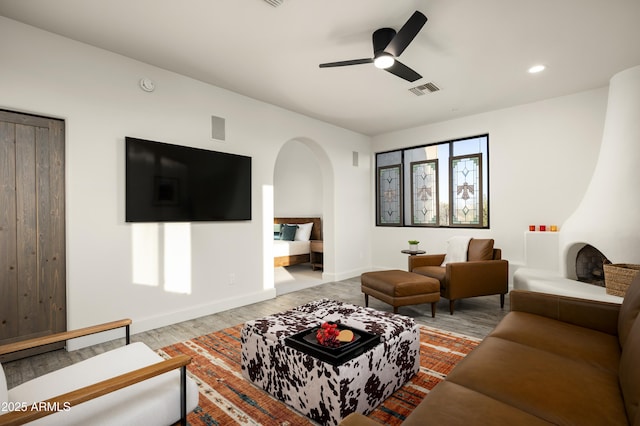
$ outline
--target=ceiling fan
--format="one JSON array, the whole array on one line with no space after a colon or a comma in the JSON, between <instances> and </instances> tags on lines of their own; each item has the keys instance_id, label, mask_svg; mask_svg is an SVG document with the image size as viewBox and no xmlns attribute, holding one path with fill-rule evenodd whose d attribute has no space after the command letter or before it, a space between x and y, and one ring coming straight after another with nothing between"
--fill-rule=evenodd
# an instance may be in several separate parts
<instances>
[{"instance_id":1,"label":"ceiling fan","mask_svg":"<svg viewBox=\"0 0 640 426\"><path fill-rule=\"evenodd\" d=\"M417 35L427 21L427 17L417 10L407 21L398 32L391 28L382 28L375 31L372 36L374 56L373 58L358 59L320 64L320 68L347 66L362 64L374 63L374 65L410 82L414 82L422 76L412 69L398 61L397 59Z\"/></svg>"}]
</instances>

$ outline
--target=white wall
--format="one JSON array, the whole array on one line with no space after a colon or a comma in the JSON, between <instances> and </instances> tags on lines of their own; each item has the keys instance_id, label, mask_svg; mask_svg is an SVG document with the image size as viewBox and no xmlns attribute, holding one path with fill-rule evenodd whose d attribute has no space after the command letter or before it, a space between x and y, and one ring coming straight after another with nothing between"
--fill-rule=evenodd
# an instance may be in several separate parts
<instances>
[{"instance_id":1,"label":"white wall","mask_svg":"<svg viewBox=\"0 0 640 426\"><path fill-rule=\"evenodd\" d=\"M132 317L136 332L275 296L268 241L272 236L272 226L274 169L280 148L290 140L304 141L319 163L322 174L322 209L325 238L325 277L338 280L354 276L372 267L405 268L407 258L399 252L415 237L428 252L442 252L448 237L462 233L493 237L512 263L523 263L523 235L528 224L560 224L573 212L583 195L595 165L603 129L607 92L606 88L401 131L370 138L111 53L76 42L0 17L0 108L62 118L66 120L68 325L75 328L122 317ZM162 258L163 249L161 243L153 252L134 250L134 225L124 223L124 140L125 135L253 156L253 221L236 223L199 223L187 225L180 235L190 238L189 257L190 290L186 295L165 291L163 284L147 286L133 284L134 259ZM490 133L491 229L477 231L438 229L375 227L372 140L373 152L437 142L484 133ZM225 117L227 142L210 141L210 115ZM141 91L136 84L143 75L156 81L157 90L151 94ZM172 231L161 226L149 233L160 241ZM359 166L352 165L352 152L359 152ZM161 277L163 263L155 269Z\"/></svg>"},{"instance_id":2,"label":"white wall","mask_svg":"<svg viewBox=\"0 0 640 426\"><path fill-rule=\"evenodd\" d=\"M339 279L358 274L370 265L370 225L369 160L356 169L351 165L352 151L369 152L370 138L136 61L79 43L0 17L0 78L1 108L61 118L66 121L66 180L68 327L75 328L124 317L133 318L136 332L230 308L275 296L270 246L264 239L272 239L273 180L276 157L282 145L293 139L304 139L312 144L316 157L323 158L324 199L325 232L334 236L325 264L327 276ZM155 230L124 222L124 139L125 135L252 156L253 220L248 222L187 224L176 232L189 242L184 252L188 254L181 277L191 278L177 284L189 289L185 295L167 291L161 278L153 286L133 284L134 263L158 260L155 271L162 278L165 266L172 266L176 258L163 259L163 254L176 246L162 243L173 229L160 225ZM226 118L227 142L209 140L211 114ZM148 94L139 89L138 80L144 76L155 80L156 91ZM144 251L134 242L134 230L143 234ZM355 239L365 251L354 256L351 246Z\"/></svg>"},{"instance_id":3,"label":"white wall","mask_svg":"<svg viewBox=\"0 0 640 426\"><path fill-rule=\"evenodd\" d=\"M279 217L293 217L322 216L323 201L322 170L313 152L302 142L293 140L286 143L282 148L276 161L274 175L274 216Z\"/></svg>"},{"instance_id":4,"label":"white wall","mask_svg":"<svg viewBox=\"0 0 640 426\"><path fill-rule=\"evenodd\" d=\"M406 257L399 252L408 247L407 239L421 240L420 248L432 253L443 253L446 248L446 240L454 235L494 238L496 246L503 249L503 257L515 265L524 263L524 236L529 224L562 225L579 203L587 187L594 169L602 138L607 97L607 88L594 90L435 124L423 126L373 137L373 151L377 152L489 133L490 196L490 230L453 229L395 228L373 227L373 266L381 268L406 268Z\"/></svg>"}]
</instances>

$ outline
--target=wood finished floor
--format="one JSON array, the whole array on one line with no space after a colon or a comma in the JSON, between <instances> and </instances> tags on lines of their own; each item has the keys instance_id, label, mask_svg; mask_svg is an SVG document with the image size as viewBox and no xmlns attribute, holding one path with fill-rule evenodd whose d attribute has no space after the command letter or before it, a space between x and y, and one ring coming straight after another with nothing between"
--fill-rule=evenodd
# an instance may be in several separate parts
<instances>
[{"instance_id":1,"label":"wood finished floor","mask_svg":"<svg viewBox=\"0 0 640 426\"><path fill-rule=\"evenodd\" d=\"M257 318L292 308L305 303L322 298L328 298L358 305L364 306L364 297L360 290L360 277L356 277L338 282L332 282L277 296L276 298L157 329L132 335L130 340L143 342L153 349L158 349L171 344L187 340ZM417 323L483 339L509 310L509 301L507 296L504 309L500 309L500 297L496 295L461 300L456 302L454 315L449 315L449 301L442 298L438 304L436 317L432 318L429 304L401 307L398 313L413 318ZM71 352L59 350L3 364L9 388L39 376L125 344L123 339L119 339ZM391 306L369 297L369 307L385 311L392 311Z\"/></svg>"}]
</instances>

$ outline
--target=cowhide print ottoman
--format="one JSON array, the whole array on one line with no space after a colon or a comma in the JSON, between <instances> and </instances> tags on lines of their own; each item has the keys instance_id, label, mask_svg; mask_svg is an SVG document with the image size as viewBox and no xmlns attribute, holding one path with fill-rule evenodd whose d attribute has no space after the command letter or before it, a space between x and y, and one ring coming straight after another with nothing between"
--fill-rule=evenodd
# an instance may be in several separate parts
<instances>
[{"instance_id":1,"label":"cowhide print ottoman","mask_svg":"<svg viewBox=\"0 0 640 426\"><path fill-rule=\"evenodd\" d=\"M241 338L242 348L242 375L257 386L323 425L335 424L352 412L368 413L410 379L419 370L419 329L412 318L326 299L322 299L286 311L248 322L244 325ZM381 336L381 344L340 365L334 366L284 344L286 338L311 327L319 326L323 321L334 321Z\"/></svg>"}]
</instances>

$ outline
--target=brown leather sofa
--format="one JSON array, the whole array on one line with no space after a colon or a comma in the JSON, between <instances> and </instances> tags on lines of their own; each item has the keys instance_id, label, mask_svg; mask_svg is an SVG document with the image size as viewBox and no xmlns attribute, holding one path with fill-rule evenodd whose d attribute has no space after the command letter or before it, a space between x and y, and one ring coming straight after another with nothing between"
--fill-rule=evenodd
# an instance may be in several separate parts
<instances>
[{"instance_id":1,"label":"brown leather sofa","mask_svg":"<svg viewBox=\"0 0 640 426\"><path fill-rule=\"evenodd\" d=\"M457 365L449 375L430 392L404 422L403 426L422 425L535 425L552 424L575 425L640 425L640 301L640 275L637 275L628 289L622 305L519 290L511 291L511 311L479 346ZM352 414L342 421L342 426L377 425L373 420L359 414Z\"/></svg>"},{"instance_id":2,"label":"brown leather sofa","mask_svg":"<svg viewBox=\"0 0 640 426\"><path fill-rule=\"evenodd\" d=\"M453 314L455 300L471 297L500 294L501 307L504 307L504 298L508 291L508 261L501 259L501 249L494 247L494 239L470 239L467 255L467 262L446 263L446 266L441 266L445 258L445 254L409 256L409 271L440 280L441 296L449 300L450 313Z\"/></svg>"}]
</instances>

